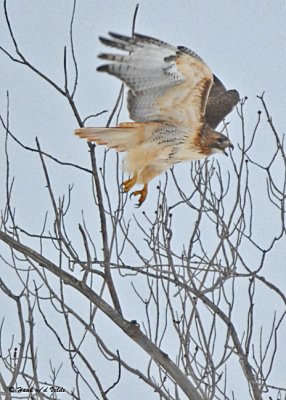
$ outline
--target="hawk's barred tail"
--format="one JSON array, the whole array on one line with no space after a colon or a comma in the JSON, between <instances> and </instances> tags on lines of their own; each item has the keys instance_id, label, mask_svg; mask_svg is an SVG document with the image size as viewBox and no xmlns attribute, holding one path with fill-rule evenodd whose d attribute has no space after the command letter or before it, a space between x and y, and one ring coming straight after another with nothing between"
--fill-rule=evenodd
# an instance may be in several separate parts
<instances>
[{"instance_id":1,"label":"hawk's barred tail","mask_svg":"<svg viewBox=\"0 0 286 400\"><path fill-rule=\"evenodd\" d=\"M140 124L134 123L125 123L120 125L116 127L111 127L107 128L103 127L86 127L77 129L74 133L81 138L84 138L91 142L95 142L99 145L106 145L107 147L116 149L118 151L127 151L131 148L137 145L142 140Z\"/></svg>"}]
</instances>

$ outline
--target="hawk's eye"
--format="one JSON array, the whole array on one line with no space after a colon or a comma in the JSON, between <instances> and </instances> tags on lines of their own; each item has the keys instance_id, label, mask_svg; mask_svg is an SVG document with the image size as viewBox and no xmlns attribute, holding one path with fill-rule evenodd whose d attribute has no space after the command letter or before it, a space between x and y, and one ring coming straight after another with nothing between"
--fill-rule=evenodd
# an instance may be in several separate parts
<instances>
[{"instance_id":1,"label":"hawk's eye","mask_svg":"<svg viewBox=\"0 0 286 400\"><path fill-rule=\"evenodd\" d=\"M223 143L224 142L224 138L219 138L216 140L220 143Z\"/></svg>"}]
</instances>

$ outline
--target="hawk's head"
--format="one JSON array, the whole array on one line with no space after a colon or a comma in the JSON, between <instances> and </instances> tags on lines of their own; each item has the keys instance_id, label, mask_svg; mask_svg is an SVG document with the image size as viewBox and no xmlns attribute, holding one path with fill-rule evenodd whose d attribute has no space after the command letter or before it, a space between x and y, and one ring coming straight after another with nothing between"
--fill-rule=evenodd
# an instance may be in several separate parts
<instances>
[{"instance_id":1,"label":"hawk's head","mask_svg":"<svg viewBox=\"0 0 286 400\"><path fill-rule=\"evenodd\" d=\"M203 129L201 139L201 145L203 149L204 152L209 155L216 153L224 153L227 157L228 155L226 151L226 150L229 146L232 150L234 148L233 144L231 142L228 138L228 137L218 132L207 126L206 125Z\"/></svg>"}]
</instances>

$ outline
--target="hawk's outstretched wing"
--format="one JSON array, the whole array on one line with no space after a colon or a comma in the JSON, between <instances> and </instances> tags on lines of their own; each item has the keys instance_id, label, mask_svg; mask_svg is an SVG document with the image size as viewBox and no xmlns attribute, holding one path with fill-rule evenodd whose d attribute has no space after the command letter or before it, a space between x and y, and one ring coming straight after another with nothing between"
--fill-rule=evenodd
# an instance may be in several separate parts
<instances>
[{"instance_id":1,"label":"hawk's outstretched wing","mask_svg":"<svg viewBox=\"0 0 286 400\"><path fill-rule=\"evenodd\" d=\"M213 75L210 69L196 53L184 47L175 47L153 38L137 34L131 37L110 33L112 39L100 38L101 42L109 46L130 52L124 55L100 54L100 58L112 62L99 67L97 71L104 71L114 75L123 81L130 89L128 95L128 107L130 114L130 118L138 122L158 121L186 127L194 129L204 122L205 110L209 94L213 81Z\"/></svg>"},{"instance_id":2,"label":"hawk's outstretched wing","mask_svg":"<svg viewBox=\"0 0 286 400\"><path fill-rule=\"evenodd\" d=\"M220 122L229 114L239 101L239 93L235 90L227 90L219 79L214 75L213 78L213 85L210 91L207 103L205 115L205 120L208 125L214 129L215 129Z\"/></svg>"}]
</instances>

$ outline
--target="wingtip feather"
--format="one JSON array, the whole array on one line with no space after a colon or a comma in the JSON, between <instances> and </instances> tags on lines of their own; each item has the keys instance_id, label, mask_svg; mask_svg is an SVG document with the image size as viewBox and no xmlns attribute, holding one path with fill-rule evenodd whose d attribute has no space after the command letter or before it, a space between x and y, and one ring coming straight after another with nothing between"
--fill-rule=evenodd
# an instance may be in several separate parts
<instances>
[{"instance_id":1,"label":"wingtip feather","mask_svg":"<svg viewBox=\"0 0 286 400\"><path fill-rule=\"evenodd\" d=\"M109 65L105 64L106 65L102 65L96 68L98 69L95 69L99 72L108 72L109 70Z\"/></svg>"},{"instance_id":2,"label":"wingtip feather","mask_svg":"<svg viewBox=\"0 0 286 400\"><path fill-rule=\"evenodd\" d=\"M133 38L125 35L124 35L109 31L108 33L112 38L122 41L128 41Z\"/></svg>"}]
</instances>

